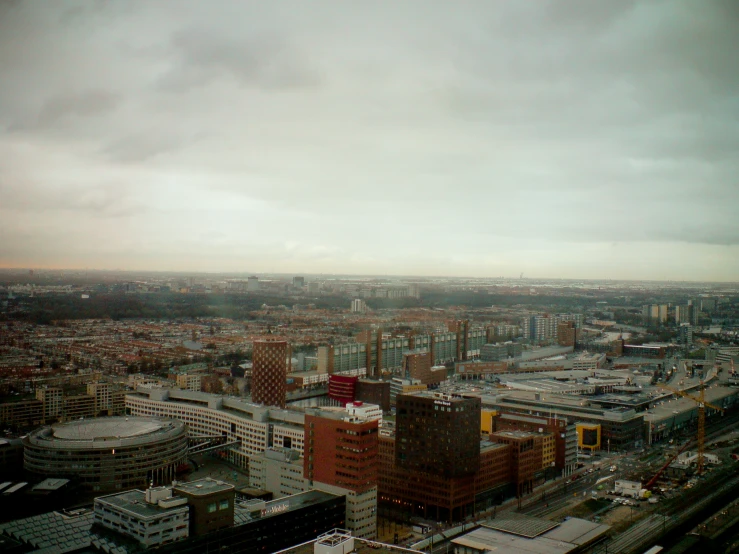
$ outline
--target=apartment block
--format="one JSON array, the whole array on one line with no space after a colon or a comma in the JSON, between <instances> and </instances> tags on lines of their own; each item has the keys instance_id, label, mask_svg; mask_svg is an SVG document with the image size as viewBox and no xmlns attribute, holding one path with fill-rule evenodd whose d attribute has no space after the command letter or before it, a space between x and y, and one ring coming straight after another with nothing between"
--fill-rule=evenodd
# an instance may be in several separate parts
<instances>
[{"instance_id":1,"label":"apartment block","mask_svg":"<svg viewBox=\"0 0 739 554\"><path fill-rule=\"evenodd\" d=\"M0 421L7 425L11 424L23 427L34 427L42 424L44 420L44 409L43 402L39 400L28 400L26 401L12 402L0 404Z\"/></svg>"},{"instance_id":2,"label":"apartment block","mask_svg":"<svg viewBox=\"0 0 739 554\"><path fill-rule=\"evenodd\" d=\"M85 394L84 395L64 396L62 400L62 408L60 416L60 421L68 421L77 420L83 418L88 418L95 417L97 414L95 407L95 397Z\"/></svg>"},{"instance_id":3,"label":"apartment block","mask_svg":"<svg viewBox=\"0 0 739 554\"><path fill-rule=\"evenodd\" d=\"M63 392L61 388L55 387L43 387L36 390L36 399L42 402L43 406L43 417L45 421L50 421L57 419L61 416Z\"/></svg>"},{"instance_id":4,"label":"apartment block","mask_svg":"<svg viewBox=\"0 0 739 554\"><path fill-rule=\"evenodd\" d=\"M200 391L201 389L201 380L202 376L198 374L188 374L186 373L177 375L176 379L177 387L183 390Z\"/></svg>"}]
</instances>

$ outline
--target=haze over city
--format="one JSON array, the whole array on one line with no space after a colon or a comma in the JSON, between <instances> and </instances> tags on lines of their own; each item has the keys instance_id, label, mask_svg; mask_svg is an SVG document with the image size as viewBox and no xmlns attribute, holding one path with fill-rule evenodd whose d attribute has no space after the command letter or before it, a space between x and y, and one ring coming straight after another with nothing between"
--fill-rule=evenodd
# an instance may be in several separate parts
<instances>
[{"instance_id":1,"label":"haze over city","mask_svg":"<svg viewBox=\"0 0 739 554\"><path fill-rule=\"evenodd\" d=\"M739 181L739 57L739 11L735 2L422 2L177 2L28 2L0 1L0 267L382 274L733 281L739 272Z\"/></svg>"}]
</instances>

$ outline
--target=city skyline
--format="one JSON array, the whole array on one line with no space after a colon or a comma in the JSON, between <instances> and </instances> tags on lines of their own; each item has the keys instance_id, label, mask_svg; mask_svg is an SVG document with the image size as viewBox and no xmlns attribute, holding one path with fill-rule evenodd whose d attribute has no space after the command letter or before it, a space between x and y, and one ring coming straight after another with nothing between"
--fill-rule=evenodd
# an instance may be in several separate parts
<instances>
[{"instance_id":1,"label":"city skyline","mask_svg":"<svg viewBox=\"0 0 739 554\"><path fill-rule=\"evenodd\" d=\"M482 2L455 6L444 2L352 5L337 2L248 4L183 2L174 10L166 3L0 3L0 267L73 268L150 271L499 277L733 282L739 274L739 229L734 212L739 202L739 108L734 91L739 87L736 29L739 13L732 2L634 2L600 3L565 1L544 6Z\"/></svg>"}]
</instances>

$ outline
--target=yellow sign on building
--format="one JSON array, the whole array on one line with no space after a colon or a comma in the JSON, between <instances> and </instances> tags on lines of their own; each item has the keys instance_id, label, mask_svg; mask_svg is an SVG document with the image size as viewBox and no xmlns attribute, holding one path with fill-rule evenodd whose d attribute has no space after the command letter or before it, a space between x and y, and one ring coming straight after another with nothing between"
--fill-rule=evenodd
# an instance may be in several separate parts
<instances>
[{"instance_id":1,"label":"yellow sign on building","mask_svg":"<svg viewBox=\"0 0 739 554\"><path fill-rule=\"evenodd\" d=\"M578 439L578 446L582 449L586 449L591 451L600 450L601 446L601 426L597 424L576 423L576 427Z\"/></svg>"}]
</instances>

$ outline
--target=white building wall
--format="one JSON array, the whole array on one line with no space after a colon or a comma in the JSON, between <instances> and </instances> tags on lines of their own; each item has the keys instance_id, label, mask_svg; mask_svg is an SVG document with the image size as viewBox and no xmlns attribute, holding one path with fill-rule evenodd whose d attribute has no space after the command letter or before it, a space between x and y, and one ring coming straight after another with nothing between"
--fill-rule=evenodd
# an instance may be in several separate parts
<instances>
[{"instance_id":1,"label":"white building wall","mask_svg":"<svg viewBox=\"0 0 739 554\"><path fill-rule=\"evenodd\" d=\"M186 423L191 436L206 435L225 435L228 441L241 440L241 446L228 451L230 460L241 467L248 467L248 456L263 452L268 445L268 423L255 421L233 414L205 407L197 406L182 402L160 401L138 396L126 395L126 407L130 415L177 419ZM299 446L302 456L302 442Z\"/></svg>"},{"instance_id":2,"label":"white building wall","mask_svg":"<svg viewBox=\"0 0 739 554\"><path fill-rule=\"evenodd\" d=\"M314 482L312 488L334 494L346 496L346 525L347 529L352 531L353 536L368 539L375 539L377 535L377 486L363 493L359 493L343 488L317 482Z\"/></svg>"},{"instance_id":3,"label":"white building wall","mask_svg":"<svg viewBox=\"0 0 739 554\"><path fill-rule=\"evenodd\" d=\"M95 522L107 528L124 534L149 547L169 543L189 537L189 507L185 505L178 511L168 510L159 515L144 519L136 517L136 514L125 510L121 510L111 504L100 502L95 502L94 511L94 518Z\"/></svg>"}]
</instances>

